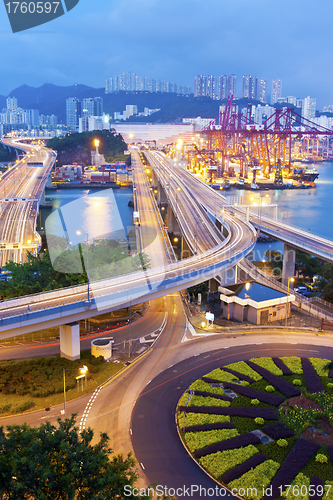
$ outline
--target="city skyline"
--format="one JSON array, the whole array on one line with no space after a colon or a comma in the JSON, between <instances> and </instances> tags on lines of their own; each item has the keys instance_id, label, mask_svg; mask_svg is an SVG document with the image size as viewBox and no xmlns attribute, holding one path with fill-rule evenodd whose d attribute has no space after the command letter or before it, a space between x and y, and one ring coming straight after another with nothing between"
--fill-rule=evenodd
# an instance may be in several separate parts
<instances>
[{"instance_id":1,"label":"city skyline","mask_svg":"<svg viewBox=\"0 0 333 500\"><path fill-rule=\"evenodd\" d=\"M333 12L333 6L329 0L323 0L315 10L309 0L289 3L285 0L269 3L259 0L249 3L243 0L236 0L232 5L209 0L203 5L199 1L191 2L184 0L180 3L139 0L133 3L128 0L116 5L106 0L100 0L97 11L91 3L83 0L74 9L63 16L41 27L14 34L9 31L9 22L4 9L0 27L3 45L7 49L2 52L2 68L4 76L0 86L0 93L4 95L23 84L39 87L47 82L65 86L75 83L85 83L96 88L104 86L106 79L129 70L137 74L150 75L156 79L193 87L193 77L198 74L209 75L235 74L240 82L243 75L263 75L269 82L278 76L284 83L284 95L316 96L319 108L333 103L333 92L331 88L332 72L330 65L330 22Z\"/></svg>"}]
</instances>

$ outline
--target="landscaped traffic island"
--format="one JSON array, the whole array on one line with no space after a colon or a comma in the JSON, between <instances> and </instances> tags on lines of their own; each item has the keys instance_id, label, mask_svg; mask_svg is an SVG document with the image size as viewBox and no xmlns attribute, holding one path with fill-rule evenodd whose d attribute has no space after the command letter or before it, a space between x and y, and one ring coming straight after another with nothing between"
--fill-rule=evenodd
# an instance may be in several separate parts
<instances>
[{"instance_id":1,"label":"landscaped traffic island","mask_svg":"<svg viewBox=\"0 0 333 500\"><path fill-rule=\"evenodd\" d=\"M178 421L179 431L185 445L194 458L208 473L238 496L250 499L273 500L280 497L309 499L333 499L333 370L330 365L330 359L286 357L277 358L263 357L233 363L214 370L193 383L180 399L178 407Z\"/></svg>"}]
</instances>

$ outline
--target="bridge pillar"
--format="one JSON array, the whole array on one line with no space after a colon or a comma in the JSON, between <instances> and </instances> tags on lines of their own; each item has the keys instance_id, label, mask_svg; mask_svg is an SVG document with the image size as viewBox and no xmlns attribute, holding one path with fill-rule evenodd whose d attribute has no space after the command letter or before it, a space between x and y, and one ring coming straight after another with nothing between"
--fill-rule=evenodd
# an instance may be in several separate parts
<instances>
[{"instance_id":1,"label":"bridge pillar","mask_svg":"<svg viewBox=\"0 0 333 500\"><path fill-rule=\"evenodd\" d=\"M234 284L237 282L237 266L235 266L231 268L221 272L220 274L219 272L219 276L221 276L221 286L225 286L229 285Z\"/></svg>"},{"instance_id":2,"label":"bridge pillar","mask_svg":"<svg viewBox=\"0 0 333 500\"><path fill-rule=\"evenodd\" d=\"M209 281L209 292L213 292L217 291L219 286L220 286L219 282L214 278L211 278Z\"/></svg>"},{"instance_id":3,"label":"bridge pillar","mask_svg":"<svg viewBox=\"0 0 333 500\"><path fill-rule=\"evenodd\" d=\"M167 197L162 186L160 182L158 182L157 187L157 202L159 206L162 204L166 204L168 201Z\"/></svg>"},{"instance_id":4,"label":"bridge pillar","mask_svg":"<svg viewBox=\"0 0 333 500\"><path fill-rule=\"evenodd\" d=\"M170 205L168 205L167 214L167 222L168 232L171 233L179 235L181 234L177 219L176 218L172 210Z\"/></svg>"},{"instance_id":5,"label":"bridge pillar","mask_svg":"<svg viewBox=\"0 0 333 500\"><path fill-rule=\"evenodd\" d=\"M295 267L296 249L292 247L287 244L284 244L283 264L282 275L282 283L287 286L288 286L288 278L290 278L294 277L295 273ZM289 281L289 287L293 289L293 282Z\"/></svg>"},{"instance_id":6,"label":"bridge pillar","mask_svg":"<svg viewBox=\"0 0 333 500\"><path fill-rule=\"evenodd\" d=\"M190 257L192 256L192 252L185 238L183 236L181 239L181 259L185 259Z\"/></svg>"},{"instance_id":7,"label":"bridge pillar","mask_svg":"<svg viewBox=\"0 0 333 500\"><path fill-rule=\"evenodd\" d=\"M67 359L73 360L80 359L80 336L79 323L75 322L59 326L60 334L60 356Z\"/></svg>"}]
</instances>

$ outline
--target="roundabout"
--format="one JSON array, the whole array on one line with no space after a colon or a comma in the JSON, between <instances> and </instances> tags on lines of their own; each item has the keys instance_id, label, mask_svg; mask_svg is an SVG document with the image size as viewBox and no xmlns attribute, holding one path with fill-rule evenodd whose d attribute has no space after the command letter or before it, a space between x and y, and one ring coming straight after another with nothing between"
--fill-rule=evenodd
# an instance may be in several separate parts
<instances>
[{"instance_id":1,"label":"roundabout","mask_svg":"<svg viewBox=\"0 0 333 500\"><path fill-rule=\"evenodd\" d=\"M134 407L131 426L132 442L135 454L150 483L162 486L179 498L188 496L192 498L215 498L234 496L268 500L285 496L289 498L333 498L332 453L333 449L331 384L332 380L324 367L333 356L333 348L321 345L268 343L259 345L245 345L207 352L186 359L164 371L148 384Z\"/></svg>"}]
</instances>

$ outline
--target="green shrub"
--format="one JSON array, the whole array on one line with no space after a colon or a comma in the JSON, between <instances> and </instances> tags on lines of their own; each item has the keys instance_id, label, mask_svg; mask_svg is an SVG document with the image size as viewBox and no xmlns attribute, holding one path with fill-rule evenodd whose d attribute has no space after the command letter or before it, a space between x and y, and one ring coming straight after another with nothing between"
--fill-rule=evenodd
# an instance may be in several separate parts
<instances>
[{"instance_id":1,"label":"green shrub","mask_svg":"<svg viewBox=\"0 0 333 500\"><path fill-rule=\"evenodd\" d=\"M275 388L273 386L269 385L267 385L265 389L267 393L268 392L271 393L275 391Z\"/></svg>"},{"instance_id":2,"label":"green shrub","mask_svg":"<svg viewBox=\"0 0 333 500\"><path fill-rule=\"evenodd\" d=\"M292 383L293 383L293 385L297 386L301 386L302 384L301 380L297 379L294 379Z\"/></svg>"},{"instance_id":3,"label":"green shrub","mask_svg":"<svg viewBox=\"0 0 333 500\"><path fill-rule=\"evenodd\" d=\"M258 453L258 451L256 447L252 445L249 445L243 448L221 451L208 455L199 459L200 464L216 479L220 479L221 475L250 458L254 455Z\"/></svg>"},{"instance_id":4,"label":"green shrub","mask_svg":"<svg viewBox=\"0 0 333 500\"><path fill-rule=\"evenodd\" d=\"M261 403L260 402L257 398L253 399L252 398L251 403L252 405L257 406Z\"/></svg>"},{"instance_id":5,"label":"green shrub","mask_svg":"<svg viewBox=\"0 0 333 500\"><path fill-rule=\"evenodd\" d=\"M281 369L276 366L271 357L263 357L259 358L253 358L249 360L253 362L264 368L274 374L279 376L283 375L283 373Z\"/></svg>"},{"instance_id":6,"label":"green shrub","mask_svg":"<svg viewBox=\"0 0 333 500\"><path fill-rule=\"evenodd\" d=\"M276 444L281 447L287 447L288 445L288 441L285 439L280 439L276 441Z\"/></svg>"},{"instance_id":7,"label":"green shrub","mask_svg":"<svg viewBox=\"0 0 333 500\"><path fill-rule=\"evenodd\" d=\"M265 421L262 417L256 417L254 420L255 423L259 425L264 425Z\"/></svg>"},{"instance_id":8,"label":"green shrub","mask_svg":"<svg viewBox=\"0 0 333 500\"><path fill-rule=\"evenodd\" d=\"M242 386L249 386L250 384L248 381L244 380L242 380L241 383Z\"/></svg>"},{"instance_id":9,"label":"green shrub","mask_svg":"<svg viewBox=\"0 0 333 500\"><path fill-rule=\"evenodd\" d=\"M327 383L327 388L329 389L333 388L333 383L332 382L328 382L330 383Z\"/></svg>"},{"instance_id":10,"label":"green shrub","mask_svg":"<svg viewBox=\"0 0 333 500\"><path fill-rule=\"evenodd\" d=\"M287 500L308 500L314 497L309 495L310 478L303 474L304 473L299 473L291 482L291 486L288 491L288 496L287 494L287 490L281 493L283 497L287 498ZM324 492L323 498L327 499Z\"/></svg>"},{"instance_id":11,"label":"green shrub","mask_svg":"<svg viewBox=\"0 0 333 500\"><path fill-rule=\"evenodd\" d=\"M226 440L239 435L238 431L235 429L219 429L215 430L204 431L192 432L186 432L184 438L187 446L192 453L197 450L201 449L211 444Z\"/></svg>"},{"instance_id":12,"label":"green shrub","mask_svg":"<svg viewBox=\"0 0 333 500\"><path fill-rule=\"evenodd\" d=\"M328 463L328 459L327 456L321 453L318 453L315 458L316 462L318 462L322 464L327 463Z\"/></svg>"}]
</instances>

